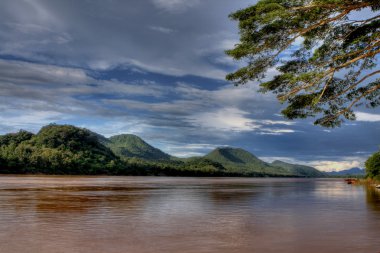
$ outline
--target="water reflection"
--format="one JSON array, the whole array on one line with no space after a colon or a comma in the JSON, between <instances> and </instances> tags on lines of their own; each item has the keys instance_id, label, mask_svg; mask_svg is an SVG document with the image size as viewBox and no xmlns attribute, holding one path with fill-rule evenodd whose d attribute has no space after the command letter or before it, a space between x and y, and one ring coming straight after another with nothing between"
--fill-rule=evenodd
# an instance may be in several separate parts
<instances>
[{"instance_id":1,"label":"water reflection","mask_svg":"<svg viewBox=\"0 0 380 253\"><path fill-rule=\"evenodd\" d=\"M163 252L167 253L224 252L248 253L255 252L375 252L379 251L378 228L380 224L380 201L379 192L372 188L368 189L350 186L339 180L280 179L214 178L171 178L109 177L0 177L0 253L38 252L43 253L67 252L96 253L112 253L150 253Z\"/></svg>"},{"instance_id":2,"label":"water reflection","mask_svg":"<svg viewBox=\"0 0 380 253\"><path fill-rule=\"evenodd\" d=\"M372 186L368 186L370 187L366 187L366 198L368 206L370 206L372 210L378 213L380 213L380 190Z\"/></svg>"},{"instance_id":3,"label":"water reflection","mask_svg":"<svg viewBox=\"0 0 380 253\"><path fill-rule=\"evenodd\" d=\"M22 188L5 190L4 189L0 191L2 202L0 206L2 210L9 209L14 212L24 212L32 209L37 214L49 212L54 212L58 213L67 212L74 213L78 212L82 213L99 208L106 207L127 210L140 205L146 195L141 193L145 190L142 188L118 187L104 187L96 186L92 187L88 186L82 187L71 186L67 187L58 187L39 189Z\"/></svg>"}]
</instances>

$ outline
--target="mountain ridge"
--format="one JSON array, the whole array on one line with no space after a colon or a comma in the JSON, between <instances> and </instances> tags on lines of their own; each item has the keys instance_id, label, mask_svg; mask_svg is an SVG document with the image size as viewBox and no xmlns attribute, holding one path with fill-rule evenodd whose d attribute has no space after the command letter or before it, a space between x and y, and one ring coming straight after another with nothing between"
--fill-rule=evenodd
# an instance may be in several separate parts
<instances>
[{"instance_id":1,"label":"mountain ridge","mask_svg":"<svg viewBox=\"0 0 380 253\"><path fill-rule=\"evenodd\" d=\"M296 174L301 176L310 177L324 177L327 175L326 174L310 166L303 165L297 164L293 164L285 162L278 160L276 160L271 163L274 166L282 167L282 168L286 169L291 173Z\"/></svg>"},{"instance_id":2,"label":"mountain ridge","mask_svg":"<svg viewBox=\"0 0 380 253\"><path fill-rule=\"evenodd\" d=\"M207 154L203 157L215 162L218 162L231 172L241 171L246 174L257 175L255 176L266 175L280 175L285 176L290 175L286 171L280 168L276 169L273 168L268 164L261 160L251 153L241 148L225 147L218 147Z\"/></svg>"},{"instance_id":3,"label":"mountain ridge","mask_svg":"<svg viewBox=\"0 0 380 253\"><path fill-rule=\"evenodd\" d=\"M48 174L88 174L95 175L99 174L120 175L161 175L184 176L250 176L309 177L324 176L317 173L315 169L310 167L276 162L271 164L263 161L251 153L241 148L221 147L215 149L203 156L183 159L172 156L149 144L137 135L129 134L116 135L108 138L84 128L67 125L50 124L44 127L36 134L23 131L13 134L0 135L0 173L20 173L33 174L37 173Z\"/></svg>"},{"instance_id":4,"label":"mountain ridge","mask_svg":"<svg viewBox=\"0 0 380 253\"><path fill-rule=\"evenodd\" d=\"M356 167L348 169L345 170L339 171L337 171L327 172L328 175L333 176L351 176L349 175L356 176L364 176L365 174L365 169L360 168Z\"/></svg>"},{"instance_id":5,"label":"mountain ridge","mask_svg":"<svg viewBox=\"0 0 380 253\"><path fill-rule=\"evenodd\" d=\"M105 145L111 149L115 154L121 157L135 157L143 159L152 160L170 160L172 157L159 149L152 146L145 141L137 135L129 134L120 134L118 135L112 136L105 141Z\"/></svg>"}]
</instances>

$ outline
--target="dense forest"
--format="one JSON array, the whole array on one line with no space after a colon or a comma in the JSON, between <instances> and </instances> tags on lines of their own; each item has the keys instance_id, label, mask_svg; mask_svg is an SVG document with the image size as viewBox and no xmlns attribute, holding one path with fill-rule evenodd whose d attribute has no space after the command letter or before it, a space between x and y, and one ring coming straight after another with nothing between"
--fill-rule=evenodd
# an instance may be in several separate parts
<instances>
[{"instance_id":1,"label":"dense forest","mask_svg":"<svg viewBox=\"0 0 380 253\"><path fill-rule=\"evenodd\" d=\"M367 177L372 178L378 181L380 181L380 151L376 152L370 156L366 162L366 169Z\"/></svg>"},{"instance_id":2,"label":"dense forest","mask_svg":"<svg viewBox=\"0 0 380 253\"><path fill-rule=\"evenodd\" d=\"M51 124L44 127L36 134L22 130L17 133L12 133L0 136L0 174L53 174L58 175L62 174L79 175L147 175L188 176L250 176L263 177L267 176L290 177L323 177L327 175L311 167L286 163L279 161L271 163L266 163L247 151L237 148L218 148L203 157L179 158L169 155L158 149L153 147L137 136L129 134L115 136L108 138L88 130L69 125L61 125ZM376 166L376 155L368 161L368 166ZM374 169L372 173L378 173Z\"/></svg>"}]
</instances>

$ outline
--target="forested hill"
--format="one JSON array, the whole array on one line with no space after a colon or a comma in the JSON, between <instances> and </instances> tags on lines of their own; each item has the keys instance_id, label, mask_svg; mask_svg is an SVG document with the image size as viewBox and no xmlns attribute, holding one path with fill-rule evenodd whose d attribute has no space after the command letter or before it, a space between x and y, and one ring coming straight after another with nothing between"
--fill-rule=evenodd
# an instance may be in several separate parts
<instances>
[{"instance_id":1,"label":"forested hill","mask_svg":"<svg viewBox=\"0 0 380 253\"><path fill-rule=\"evenodd\" d=\"M209 153L204 157L210 160L222 164L223 166L231 171L240 171L246 174L261 175L272 175L293 176L281 167L274 167L266 163L247 151L239 148L234 148L228 147L226 148L218 148Z\"/></svg>"},{"instance_id":2,"label":"forested hill","mask_svg":"<svg viewBox=\"0 0 380 253\"><path fill-rule=\"evenodd\" d=\"M117 155L121 157L135 157L148 160L170 160L171 156L165 153L159 149L155 148L147 143L142 139L136 135L128 134L123 134L121 135L113 136L108 139L104 139L103 143L113 151Z\"/></svg>"},{"instance_id":3,"label":"forested hill","mask_svg":"<svg viewBox=\"0 0 380 253\"><path fill-rule=\"evenodd\" d=\"M25 131L21 131L17 133L0 136L0 151L1 173L35 173L58 174L106 174L110 171L116 171L122 165L120 160L111 150L100 143L96 134L88 130L67 125L49 125L44 127L35 135Z\"/></svg>"},{"instance_id":4,"label":"forested hill","mask_svg":"<svg viewBox=\"0 0 380 253\"><path fill-rule=\"evenodd\" d=\"M288 170L289 173L301 176L310 177L325 177L326 175L326 173L324 173L312 167L303 165L296 164L292 164L277 160L273 162L270 165L283 168L287 170Z\"/></svg>"},{"instance_id":5,"label":"forested hill","mask_svg":"<svg viewBox=\"0 0 380 253\"><path fill-rule=\"evenodd\" d=\"M304 166L303 165L291 164L280 161L276 161L270 164L263 161L258 158L249 152L240 148L234 148L229 147L225 148L218 148L206 155L205 158L209 159L213 161L222 164L226 168L232 171L238 171L243 172L247 174L266 175L272 175L276 176L280 175L285 176L310 177L325 177L325 174L312 167Z\"/></svg>"},{"instance_id":6,"label":"forested hill","mask_svg":"<svg viewBox=\"0 0 380 253\"><path fill-rule=\"evenodd\" d=\"M265 176L298 177L319 177L324 175L313 168L305 167L301 169L296 165L275 163L271 164L266 163L247 151L234 148L218 148L203 157L198 157L187 159L181 159L171 156L152 146L137 136L128 134L119 135L108 138L85 129L69 125L58 125L52 124L44 127L36 134L25 131L0 136L0 173L25 174L54 174L95 175L101 174L114 175L158 175L181 176Z\"/></svg>"}]
</instances>

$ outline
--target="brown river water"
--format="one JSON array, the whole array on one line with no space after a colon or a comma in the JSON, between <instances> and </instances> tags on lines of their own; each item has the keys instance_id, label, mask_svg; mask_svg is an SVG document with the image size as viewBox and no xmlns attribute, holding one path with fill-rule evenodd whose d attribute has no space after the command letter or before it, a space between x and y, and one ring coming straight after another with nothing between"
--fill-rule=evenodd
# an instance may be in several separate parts
<instances>
[{"instance_id":1,"label":"brown river water","mask_svg":"<svg viewBox=\"0 0 380 253\"><path fill-rule=\"evenodd\" d=\"M212 253L242 253L301 252L310 253L349 252L358 253L362 252L375 253L380 252L380 191L375 189L348 185L341 179L276 179L238 178L180 178L158 177L104 177L0 176L0 253Z\"/></svg>"}]
</instances>

